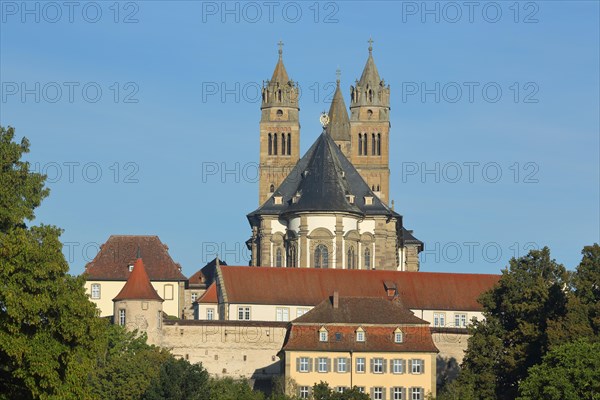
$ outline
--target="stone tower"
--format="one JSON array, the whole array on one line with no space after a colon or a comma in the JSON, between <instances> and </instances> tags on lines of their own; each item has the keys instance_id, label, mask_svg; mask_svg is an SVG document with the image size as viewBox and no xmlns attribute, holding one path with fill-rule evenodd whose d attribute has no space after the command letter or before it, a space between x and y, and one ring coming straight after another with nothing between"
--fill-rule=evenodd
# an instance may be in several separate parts
<instances>
[{"instance_id":1,"label":"stone tower","mask_svg":"<svg viewBox=\"0 0 600 400\"><path fill-rule=\"evenodd\" d=\"M147 333L149 343L154 343L159 336L162 328L162 306L163 300L157 293L150 281L144 266L142 259L138 256L131 273L127 281L121 290L113 300L114 306L113 322L126 328L131 331L136 330L140 333Z\"/></svg>"},{"instance_id":2,"label":"stone tower","mask_svg":"<svg viewBox=\"0 0 600 400\"><path fill-rule=\"evenodd\" d=\"M380 77L372 55L372 40L369 40L369 55L361 77L351 89L351 115L350 119L351 153L349 158L372 190L386 205L389 200L389 141L390 121L389 117L390 107L390 89Z\"/></svg>"},{"instance_id":3,"label":"stone tower","mask_svg":"<svg viewBox=\"0 0 600 400\"><path fill-rule=\"evenodd\" d=\"M279 42L279 58L271 79L263 83L260 128L259 193L259 205L263 204L273 193L296 164L300 156L300 133L298 95L298 88L296 83L290 80L282 60L282 49L283 43Z\"/></svg>"}]
</instances>

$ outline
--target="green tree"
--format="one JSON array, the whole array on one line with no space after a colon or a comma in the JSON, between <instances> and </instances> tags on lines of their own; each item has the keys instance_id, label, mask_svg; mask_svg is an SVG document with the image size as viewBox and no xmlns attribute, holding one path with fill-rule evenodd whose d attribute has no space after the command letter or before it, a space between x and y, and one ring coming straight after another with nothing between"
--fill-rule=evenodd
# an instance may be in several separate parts
<instances>
[{"instance_id":1,"label":"green tree","mask_svg":"<svg viewBox=\"0 0 600 400\"><path fill-rule=\"evenodd\" d=\"M210 400L264 400L265 397L263 393L257 391L253 391L247 380L235 380L231 378L214 378L209 381Z\"/></svg>"},{"instance_id":2,"label":"green tree","mask_svg":"<svg viewBox=\"0 0 600 400\"><path fill-rule=\"evenodd\" d=\"M313 399L316 400L369 400L370 396L364 393L361 393L356 386L352 388L341 393L335 391L330 388L327 382L321 382L313 386Z\"/></svg>"},{"instance_id":3,"label":"green tree","mask_svg":"<svg viewBox=\"0 0 600 400\"><path fill-rule=\"evenodd\" d=\"M535 400L539 399L550 400L600 400L600 343L591 343L584 340L580 340L575 342L563 344L554 348L545 355L541 364L533 366L529 371L529 375L520 385L521 396L518 400Z\"/></svg>"},{"instance_id":4,"label":"green tree","mask_svg":"<svg viewBox=\"0 0 600 400\"><path fill-rule=\"evenodd\" d=\"M48 189L44 188L44 176L30 171L28 163L21 160L23 154L29 152L29 143L25 138L18 144L13 142L14 128L0 128L0 392L0 398L39 399L89 398L88 387L85 383L104 344L106 321L97 318L96 308L88 299L83 287L83 278L68 275L68 266L62 253L62 245L59 240L60 230L52 226L39 226L27 227L26 222L34 217L34 210L48 194Z\"/></svg>"},{"instance_id":5,"label":"green tree","mask_svg":"<svg viewBox=\"0 0 600 400\"><path fill-rule=\"evenodd\" d=\"M596 244L584 247L582 251L583 256L574 276L573 283L575 294L585 309L594 337L597 338L600 334L600 245Z\"/></svg>"},{"instance_id":6,"label":"green tree","mask_svg":"<svg viewBox=\"0 0 600 400\"><path fill-rule=\"evenodd\" d=\"M182 399L197 400L210 400L208 382L209 377L207 371L199 364L192 365L188 361L171 357L161 366L158 379L154 380L150 387L144 396L144 400L178 400Z\"/></svg>"}]
</instances>

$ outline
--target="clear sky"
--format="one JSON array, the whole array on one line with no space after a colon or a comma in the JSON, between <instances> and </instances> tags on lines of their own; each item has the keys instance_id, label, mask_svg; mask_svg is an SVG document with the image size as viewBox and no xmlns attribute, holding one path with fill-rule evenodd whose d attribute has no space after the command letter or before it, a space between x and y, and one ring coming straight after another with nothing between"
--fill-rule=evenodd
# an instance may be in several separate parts
<instances>
[{"instance_id":1,"label":"clear sky","mask_svg":"<svg viewBox=\"0 0 600 400\"><path fill-rule=\"evenodd\" d=\"M498 273L513 255L524 255L530 247L549 246L555 259L572 269L579 261L582 246L600 241L599 144L599 3L595 1L459 2L342 1L338 2L202 2L198 1L72 2L1 1L0 38L1 124L15 126L18 135L30 138L32 166L48 174L51 195L38 210L36 223L54 224L64 229L65 252L73 273L79 274L111 234L158 234L188 277L218 253L230 264L247 265L249 256L244 243L251 234L245 215L258 206L257 169L260 108L258 87L271 75L277 59L277 41L284 41L284 61L290 77L301 85L301 149L304 153L320 133L319 113L327 108L339 66L347 105L350 85L359 77L367 58L368 38L373 36L374 57L381 76L391 85L391 196L407 227L426 244L426 252L421 254L421 270Z\"/></svg>"}]
</instances>

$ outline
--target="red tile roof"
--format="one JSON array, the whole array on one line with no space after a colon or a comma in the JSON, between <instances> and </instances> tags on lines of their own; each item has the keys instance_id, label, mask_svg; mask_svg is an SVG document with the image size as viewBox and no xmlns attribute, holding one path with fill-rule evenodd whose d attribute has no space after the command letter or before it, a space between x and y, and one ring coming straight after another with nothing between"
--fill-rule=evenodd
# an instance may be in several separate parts
<instances>
[{"instance_id":1,"label":"red tile roof","mask_svg":"<svg viewBox=\"0 0 600 400\"><path fill-rule=\"evenodd\" d=\"M338 325L324 326L328 331L328 342L319 341L319 330L322 325L295 325L293 322L281 351L316 351L391 352L438 352L433 340L428 326L399 326L403 333L403 343L394 343L394 332L397 327L373 326L363 326L362 328L365 332L365 342L356 342L355 332L359 326ZM341 334L341 339L337 340L336 333Z\"/></svg>"},{"instance_id":2,"label":"red tile roof","mask_svg":"<svg viewBox=\"0 0 600 400\"><path fill-rule=\"evenodd\" d=\"M342 296L365 297L386 297L384 282L389 281L396 284L399 297L405 307L415 309L480 311L483 307L476 301L482 293L492 288L501 275L416 272L322 269L300 268L246 267L220 266L220 271L223 281L221 290L225 290L229 303L308 305L316 305L336 291Z\"/></svg>"},{"instance_id":3,"label":"red tile roof","mask_svg":"<svg viewBox=\"0 0 600 400\"><path fill-rule=\"evenodd\" d=\"M127 280L130 274L129 267L136 259L138 250L143 258L148 275L151 281L186 281L186 277L182 274L180 265L174 262L168 252L168 247L160 241L159 236L117 235L111 235L105 244L100 246L100 250L94 259L86 265L85 270L88 280Z\"/></svg>"},{"instance_id":4,"label":"red tile roof","mask_svg":"<svg viewBox=\"0 0 600 400\"><path fill-rule=\"evenodd\" d=\"M215 258L190 277L188 281L190 286L194 286L209 285L214 281L216 271L217 259ZM218 260L219 265L223 265L225 266L228 264L222 260Z\"/></svg>"},{"instance_id":5,"label":"red tile roof","mask_svg":"<svg viewBox=\"0 0 600 400\"><path fill-rule=\"evenodd\" d=\"M134 267L127 281L119 293L112 301L129 300L149 300L164 301L157 293L153 287L147 274L142 259L140 258L135 261Z\"/></svg>"},{"instance_id":6,"label":"red tile roof","mask_svg":"<svg viewBox=\"0 0 600 400\"><path fill-rule=\"evenodd\" d=\"M216 286L216 283L213 283L206 291L197 301L197 303L203 303L214 304L218 303L218 298Z\"/></svg>"}]
</instances>

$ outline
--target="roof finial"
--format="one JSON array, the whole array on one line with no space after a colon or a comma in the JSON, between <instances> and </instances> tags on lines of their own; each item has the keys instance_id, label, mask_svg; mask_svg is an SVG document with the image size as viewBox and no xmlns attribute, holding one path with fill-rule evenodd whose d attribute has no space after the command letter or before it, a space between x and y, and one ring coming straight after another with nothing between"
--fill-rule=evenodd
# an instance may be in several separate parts
<instances>
[{"instance_id":1,"label":"roof finial","mask_svg":"<svg viewBox=\"0 0 600 400\"><path fill-rule=\"evenodd\" d=\"M369 40L368 39L369 46L368 51L369 49L369 54L373 54L372 53L373 48L372 45L374 41L373 40L371 36Z\"/></svg>"},{"instance_id":2,"label":"roof finial","mask_svg":"<svg viewBox=\"0 0 600 400\"><path fill-rule=\"evenodd\" d=\"M282 56L282 54L284 43L280 40L278 43L279 50L278 51L280 59Z\"/></svg>"},{"instance_id":3,"label":"roof finial","mask_svg":"<svg viewBox=\"0 0 600 400\"><path fill-rule=\"evenodd\" d=\"M220 262L219 257L217 252L216 254L215 260L215 264L218 268L220 266Z\"/></svg>"},{"instance_id":4,"label":"roof finial","mask_svg":"<svg viewBox=\"0 0 600 400\"><path fill-rule=\"evenodd\" d=\"M338 67L336 71L336 80L338 87L340 83L341 74L341 71L339 67Z\"/></svg>"},{"instance_id":5,"label":"roof finial","mask_svg":"<svg viewBox=\"0 0 600 400\"><path fill-rule=\"evenodd\" d=\"M139 259L141 258L141 251L139 246L138 244L136 258Z\"/></svg>"}]
</instances>

